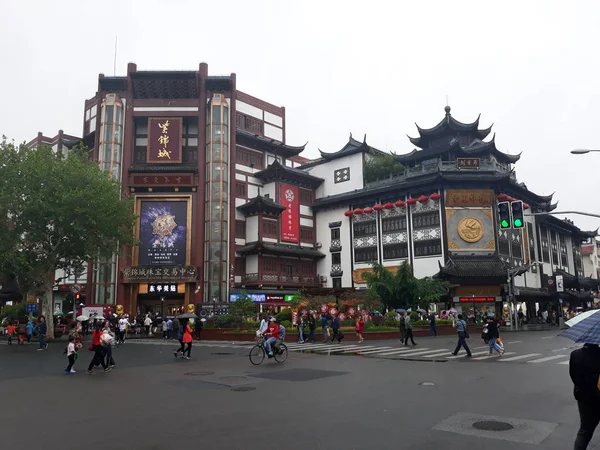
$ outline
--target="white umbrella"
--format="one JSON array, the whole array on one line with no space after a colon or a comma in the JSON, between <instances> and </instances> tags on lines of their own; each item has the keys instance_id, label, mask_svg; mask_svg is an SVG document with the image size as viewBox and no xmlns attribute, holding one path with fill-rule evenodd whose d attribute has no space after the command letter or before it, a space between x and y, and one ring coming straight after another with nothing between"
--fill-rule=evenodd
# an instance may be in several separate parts
<instances>
[{"instance_id":1,"label":"white umbrella","mask_svg":"<svg viewBox=\"0 0 600 450\"><path fill-rule=\"evenodd\" d=\"M600 312L600 309L595 309L593 310L589 310L578 315L564 323L568 326L571 327L575 325L585 319L591 316Z\"/></svg>"},{"instance_id":2,"label":"white umbrella","mask_svg":"<svg viewBox=\"0 0 600 450\"><path fill-rule=\"evenodd\" d=\"M89 319L89 317L84 315L81 315L77 317L77 321L83 322L84 321L88 321Z\"/></svg>"}]
</instances>

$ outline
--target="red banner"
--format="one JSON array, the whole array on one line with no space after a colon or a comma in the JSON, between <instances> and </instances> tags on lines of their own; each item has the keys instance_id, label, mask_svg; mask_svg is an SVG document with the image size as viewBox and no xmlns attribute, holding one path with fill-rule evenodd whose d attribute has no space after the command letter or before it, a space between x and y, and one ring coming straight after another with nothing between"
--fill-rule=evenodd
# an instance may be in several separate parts
<instances>
[{"instance_id":1,"label":"red banner","mask_svg":"<svg viewBox=\"0 0 600 450\"><path fill-rule=\"evenodd\" d=\"M281 204L287 209L282 213L281 220L282 220L281 227L281 240L285 242L290 242L299 243L299 196L298 188L291 185L281 184L280 198Z\"/></svg>"},{"instance_id":2,"label":"red banner","mask_svg":"<svg viewBox=\"0 0 600 450\"><path fill-rule=\"evenodd\" d=\"M147 159L148 163L182 163L182 118L148 118L148 136Z\"/></svg>"}]
</instances>

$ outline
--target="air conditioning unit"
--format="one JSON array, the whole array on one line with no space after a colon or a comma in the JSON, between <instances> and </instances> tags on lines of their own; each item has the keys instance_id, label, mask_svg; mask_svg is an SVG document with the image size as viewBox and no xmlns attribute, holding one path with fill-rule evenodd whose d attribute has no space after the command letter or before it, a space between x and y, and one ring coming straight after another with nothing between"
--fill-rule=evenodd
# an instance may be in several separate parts
<instances>
[{"instance_id":1,"label":"air conditioning unit","mask_svg":"<svg viewBox=\"0 0 600 450\"><path fill-rule=\"evenodd\" d=\"M321 283L326 283L327 281L327 276L320 276L320 279Z\"/></svg>"},{"instance_id":2,"label":"air conditioning unit","mask_svg":"<svg viewBox=\"0 0 600 450\"><path fill-rule=\"evenodd\" d=\"M314 244L314 248L318 249L322 247L322 243L321 242L317 242Z\"/></svg>"}]
</instances>

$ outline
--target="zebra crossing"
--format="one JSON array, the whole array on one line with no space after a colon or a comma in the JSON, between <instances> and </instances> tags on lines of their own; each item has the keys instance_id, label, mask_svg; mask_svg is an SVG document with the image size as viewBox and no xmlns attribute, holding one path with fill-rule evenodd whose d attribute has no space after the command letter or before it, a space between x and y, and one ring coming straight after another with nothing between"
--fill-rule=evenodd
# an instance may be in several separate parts
<instances>
[{"instance_id":1,"label":"zebra crossing","mask_svg":"<svg viewBox=\"0 0 600 450\"><path fill-rule=\"evenodd\" d=\"M293 342L285 342L289 351L325 355L350 355L374 358L380 358L431 361L449 361L465 359L464 351L456 356L451 353L453 349L421 347L406 347L370 345L351 343L352 342L342 344L308 343L302 344ZM487 346L477 347L472 350L472 361L484 362L490 360L495 360L501 363L524 363L537 365L547 363L561 365L568 365L571 348L561 349L561 353L551 355L539 353L521 353L514 351L506 351L501 358L496 354L490 356ZM194 347L247 349L255 344L251 342L210 341L193 342ZM177 345L177 341L151 340L132 340L126 341L126 345L133 344L147 344L172 346ZM506 344L516 344L523 341L515 341Z\"/></svg>"}]
</instances>

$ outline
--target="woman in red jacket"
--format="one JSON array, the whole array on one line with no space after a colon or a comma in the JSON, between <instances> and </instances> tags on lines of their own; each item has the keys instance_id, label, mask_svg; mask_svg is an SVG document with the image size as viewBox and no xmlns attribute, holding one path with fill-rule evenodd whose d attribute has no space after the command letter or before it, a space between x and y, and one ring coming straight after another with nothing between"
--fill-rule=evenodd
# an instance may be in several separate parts
<instances>
[{"instance_id":1,"label":"woman in red jacket","mask_svg":"<svg viewBox=\"0 0 600 450\"><path fill-rule=\"evenodd\" d=\"M364 321L363 316L359 315L356 321L356 331L358 339L358 343L363 343L364 339L362 335L364 330Z\"/></svg>"},{"instance_id":2,"label":"woman in red jacket","mask_svg":"<svg viewBox=\"0 0 600 450\"><path fill-rule=\"evenodd\" d=\"M89 374L93 374L92 368L95 366L101 365L106 373L113 369L107 366L104 360L104 356L105 354L101 344L100 339L102 335L102 325L98 323L92 335L92 342L90 345L90 350L94 351L94 356L88 367L87 372Z\"/></svg>"},{"instance_id":3,"label":"woman in red jacket","mask_svg":"<svg viewBox=\"0 0 600 450\"><path fill-rule=\"evenodd\" d=\"M185 323L185 328L183 338L183 342L186 346L185 350L183 352L183 357L187 359L191 359L191 350L193 339L193 331L189 324L189 322ZM187 351L187 356L185 356L185 355Z\"/></svg>"}]
</instances>

